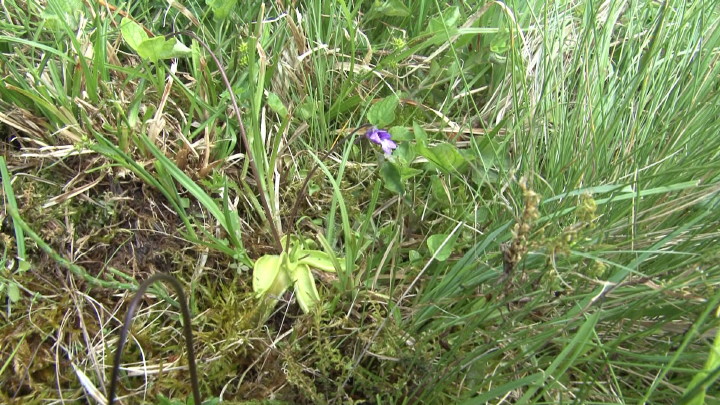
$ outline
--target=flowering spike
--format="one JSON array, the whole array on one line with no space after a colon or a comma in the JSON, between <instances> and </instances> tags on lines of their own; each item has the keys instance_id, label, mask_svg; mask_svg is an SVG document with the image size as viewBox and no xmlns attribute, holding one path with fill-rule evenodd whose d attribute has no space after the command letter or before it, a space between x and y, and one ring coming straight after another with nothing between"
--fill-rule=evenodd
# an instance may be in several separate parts
<instances>
[{"instance_id":1,"label":"flowering spike","mask_svg":"<svg viewBox=\"0 0 720 405\"><path fill-rule=\"evenodd\" d=\"M379 129L376 127L372 127L368 129L365 135L369 140L376 144L380 145L386 155L390 155L395 148L397 148L397 144L391 139L391 135L387 131Z\"/></svg>"}]
</instances>

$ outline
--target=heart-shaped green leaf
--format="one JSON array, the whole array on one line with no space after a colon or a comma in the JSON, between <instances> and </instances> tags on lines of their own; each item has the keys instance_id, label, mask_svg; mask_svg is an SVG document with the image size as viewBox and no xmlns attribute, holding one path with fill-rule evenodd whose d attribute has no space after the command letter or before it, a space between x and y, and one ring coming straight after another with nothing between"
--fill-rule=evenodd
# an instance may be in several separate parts
<instances>
[{"instance_id":1,"label":"heart-shaped green leaf","mask_svg":"<svg viewBox=\"0 0 720 405\"><path fill-rule=\"evenodd\" d=\"M135 50L139 47L142 41L149 39L147 33L143 30L141 26L132 20L128 18L124 17L121 21L121 25L120 26L123 39L127 42L130 47Z\"/></svg>"},{"instance_id":2,"label":"heart-shaped green leaf","mask_svg":"<svg viewBox=\"0 0 720 405\"><path fill-rule=\"evenodd\" d=\"M377 127L385 127L395 120L395 111L399 103L399 100L397 96L392 95L379 101L369 108L367 115L367 118L370 123Z\"/></svg>"},{"instance_id":3,"label":"heart-shaped green leaf","mask_svg":"<svg viewBox=\"0 0 720 405\"><path fill-rule=\"evenodd\" d=\"M420 143L417 144L416 149L419 154L428 159L431 168L439 170L446 174L449 174L457 171L465 167L467 161L457 149L456 147L448 143L444 142L430 148Z\"/></svg>"},{"instance_id":4,"label":"heart-shaped green leaf","mask_svg":"<svg viewBox=\"0 0 720 405\"><path fill-rule=\"evenodd\" d=\"M406 17L410 15L410 9L404 4L399 0L389 0L379 4L376 1L376 4L372 10L387 16L396 17Z\"/></svg>"},{"instance_id":5,"label":"heart-shaped green leaf","mask_svg":"<svg viewBox=\"0 0 720 405\"><path fill-rule=\"evenodd\" d=\"M391 135L393 140L397 142L398 141L409 141L414 140L414 136L411 132L408 127L402 126L392 126L388 131Z\"/></svg>"},{"instance_id":6,"label":"heart-shaped green leaf","mask_svg":"<svg viewBox=\"0 0 720 405\"><path fill-rule=\"evenodd\" d=\"M269 93L267 97L268 106L282 118L284 119L288 116L288 111L279 96L275 93Z\"/></svg>"},{"instance_id":7,"label":"heart-shaped green leaf","mask_svg":"<svg viewBox=\"0 0 720 405\"><path fill-rule=\"evenodd\" d=\"M16 283L15 283L11 281L6 285L7 289L7 295L11 302L14 303L20 300L20 291Z\"/></svg>"},{"instance_id":8,"label":"heart-shaped green leaf","mask_svg":"<svg viewBox=\"0 0 720 405\"><path fill-rule=\"evenodd\" d=\"M190 54L191 50L182 43L178 42L176 38L165 39L164 37L158 36L144 40L136 50L142 58L155 62L161 59L167 59L186 56Z\"/></svg>"},{"instance_id":9,"label":"heart-shaped green leaf","mask_svg":"<svg viewBox=\"0 0 720 405\"><path fill-rule=\"evenodd\" d=\"M382 165L380 169L380 175L383 181L383 185L389 190L398 194L404 194L405 191L400 172L396 166L392 163L386 160Z\"/></svg>"},{"instance_id":10,"label":"heart-shaped green leaf","mask_svg":"<svg viewBox=\"0 0 720 405\"><path fill-rule=\"evenodd\" d=\"M155 62L161 59L166 59L185 56L191 54L191 50L175 38L167 39L161 36L150 38L140 25L128 18L124 17L121 22L121 31L123 38L131 48L137 52L140 57Z\"/></svg>"},{"instance_id":11,"label":"heart-shaped green leaf","mask_svg":"<svg viewBox=\"0 0 720 405\"><path fill-rule=\"evenodd\" d=\"M416 142L420 145L426 145L428 137L426 132L417 122L413 122L413 130Z\"/></svg>"},{"instance_id":12,"label":"heart-shaped green leaf","mask_svg":"<svg viewBox=\"0 0 720 405\"><path fill-rule=\"evenodd\" d=\"M437 234L433 235L428 238L427 243L428 247L436 260L441 262L447 260L451 254L457 238L457 232L453 235L443 234Z\"/></svg>"},{"instance_id":13,"label":"heart-shaped green leaf","mask_svg":"<svg viewBox=\"0 0 720 405\"><path fill-rule=\"evenodd\" d=\"M61 30L65 24L69 29L76 29L78 25L80 16L85 8L83 2L80 0L47 0L47 7L41 12L41 17L45 19L46 25L48 28Z\"/></svg>"},{"instance_id":14,"label":"heart-shaped green leaf","mask_svg":"<svg viewBox=\"0 0 720 405\"><path fill-rule=\"evenodd\" d=\"M458 33L458 25L461 16L459 8L456 5L445 10L442 15L432 19L431 20L426 31L425 32L434 36L430 39L436 44L443 43L449 41L452 36Z\"/></svg>"},{"instance_id":15,"label":"heart-shaped green leaf","mask_svg":"<svg viewBox=\"0 0 720 405\"><path fill-rule=\"evenodd\" d=\"M433 154L440 163L442 170L447 173L450 173L461 169L467 162L466 160L456 147L448 143L443 142L431 148Z\"/></svg>"},{"instance_id":16,"label":"heart-shaped green leaf","mask_svg":"<svg viewBox=\"0 0 720 405\"><path fill-rule=\"evenodd\" d=\"M237 3L237 0L206 0L206 4L210 7L213 12L213 16L215 20L222 20L227 18L231 13L234 9Z\"/></svg>"}]
</instances>

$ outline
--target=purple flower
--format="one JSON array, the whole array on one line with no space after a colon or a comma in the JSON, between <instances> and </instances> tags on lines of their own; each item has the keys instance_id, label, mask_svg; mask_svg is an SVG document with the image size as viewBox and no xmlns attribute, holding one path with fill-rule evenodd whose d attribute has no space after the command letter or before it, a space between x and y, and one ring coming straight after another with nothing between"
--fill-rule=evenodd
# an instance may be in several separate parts
<instances>
[{"instance_id":1,"label":"purple flower","mask_svg":"<svg viewBox=\"0 0 720 405\"><path fill-rule=\"evenodd\" d=\"M386 155L390 155L395 148L397 148L397 144L391 139L391 135L387 131L381 130L375 127L371 127L366 133L365 136L371 141L381 146L381 147Z\"/></svg>"}]
</instances>

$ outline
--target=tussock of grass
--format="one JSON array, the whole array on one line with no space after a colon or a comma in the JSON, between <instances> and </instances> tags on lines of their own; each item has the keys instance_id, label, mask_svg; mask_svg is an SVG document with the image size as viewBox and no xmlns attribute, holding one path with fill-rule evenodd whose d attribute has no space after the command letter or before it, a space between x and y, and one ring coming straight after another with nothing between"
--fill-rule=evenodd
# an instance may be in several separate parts
<instances>
[{"instance_id":1,"label":"tussock of grass","mask_svg":"<svg viewBox=\"0 0 720 405\"><path fill-rule=\"evenodd\" d=\"M717 400L718 227L720 223L719 81L720 9L711 3L661 2L334 2L237 4L225 18L215 6L200 2L168 4L4 1L0 29L0 140L3 192L0 294L5 302L0 330L0 403L103 402L119 329L132 292L151 274L164 271L180 279L190 299L201 387L206 398L275 403L710 403ZM190 394L178 306L171 293L157 286L146 296L133 324L121 367L120 392L123 403L183 403ZM251 279L254 260L279 251L271 225L282 234L297 234L320 250L327 244L349 271L316 274L323 303L317 311L302 314L292 293L286 293L268 319L260 323ZM189 35L176 36L194 52L176 60L144 61L120 36L120 20L130 16L154 36L190 29L218 56L219 63ZM400 145L390 160L361 135L343 139L375 115L389 96L399 101L387 125ZM219 68L224 67L241 114L240 124Z\"/></svg>"}]
</instances>

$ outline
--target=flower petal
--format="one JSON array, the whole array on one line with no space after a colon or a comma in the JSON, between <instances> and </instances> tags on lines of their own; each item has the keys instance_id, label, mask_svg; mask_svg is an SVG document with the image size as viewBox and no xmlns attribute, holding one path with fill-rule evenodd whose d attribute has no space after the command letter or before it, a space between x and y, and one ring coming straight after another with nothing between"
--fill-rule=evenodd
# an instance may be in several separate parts
<instances>
[{"instance_id":1,"label":"flower petal","mask_svg":"<svg viewBox=\"0 0 720 405\"><path fill-rule=\"evenodd\" d=\"M380 144L381 143L381 139L376 131L375 133L371 133L367 134L367 138L371 141L375 143Z\"/></svg>"},{"instance_id":2,"label":"flower petal","mask_svg":"<svg viewBox=\"0 0 720 405\"><path fill-rule=\"evenodd\" d=\"M394 149L397 148L397 144L393 141L388 139L383 139L380 144L382 148L384 153L388 155L391 154Z\"/></svg>"},{"instance_id":3,"label":"flower petal","mask_svg":"<svg viewBox=\"0 0 720 405\"><path fill-rule=\"evenodd\" d=\"M391 134L386 131L373 127L368 129L365 135L369 140L381 146L385 154L391 154L394 149L397 148L397 144L391 139Z\"/></svg>"},{"instance_id":4,"label":"flower petal","mask_svg":"<svg viewBox=\"0 0 720 405\"><path fill-rule=\"evenodd\" d=\"M389 132L382 130L378 130L377 133L380 139L383 140L391 140L391 135Z\"/></svg>"}]
</instances>

